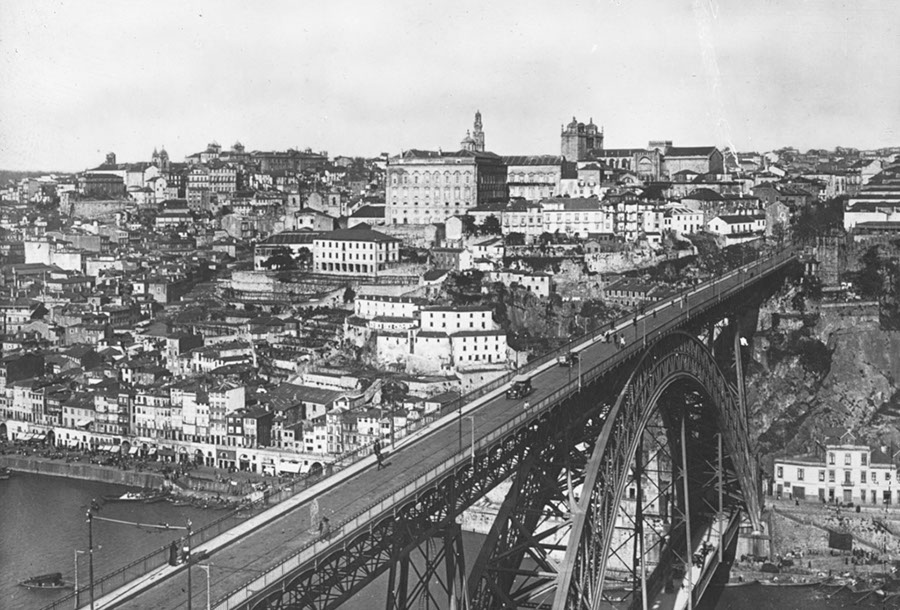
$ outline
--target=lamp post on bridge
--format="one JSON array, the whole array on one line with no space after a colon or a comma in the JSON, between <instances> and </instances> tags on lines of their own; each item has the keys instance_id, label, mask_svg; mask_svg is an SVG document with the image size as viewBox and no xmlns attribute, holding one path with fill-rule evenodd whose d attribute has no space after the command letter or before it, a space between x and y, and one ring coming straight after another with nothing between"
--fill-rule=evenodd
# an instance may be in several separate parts
<instances>
[{"instance_id":1,"label":"lamp post on bridge","mask_svg":"<svg viewBox=\"0 0 900 610\"><path fill-rule=\"evenodd\" d=\"M93 500L92 502L92 507L87 512L87 518L89 533L89 547L88 551L89 563L89 574L90 586L89 590L90 594L90 609L95 610L94 587L93 551L93 531L92 527L93 521L93 516L92 512L93 508Z\"/></svg>"},{"instance_id":2,"label":"lamp post on bridge","mask_svg":"<svg viewBox=\"0 0 900 610\"><path fill-rule=\"evenodd\" d=\"M475 463L475 414L468 414L464 418L471 420L471 462L474 469Z\"/></svg>"},{"instance_id":3,"label":"lamp post on bridge","mask_svg":"<svg viewBox=\"0 0 900 610\"><path fill-rule=\"evenodd\" d=\"M78 610L79 604L79 596L78 573L78 554L86 554L86 551L74 549L74 556L75 578L74 576L75 584L74 582L75 590L75 610Z\"/></svg>"},{"instance_id":4,"label":"lamp post on bridge","mask_svg":"<svg viewBox=\"0 0 900 610\"><path fill-rule=\"evenodd\" d=\"M204 570L206 574L206 580L207 606L207 610L211 610L210 585L210 581L211 573L210 575L211 564L198 564L198 567Z\"/></svg>"}]
</instances>

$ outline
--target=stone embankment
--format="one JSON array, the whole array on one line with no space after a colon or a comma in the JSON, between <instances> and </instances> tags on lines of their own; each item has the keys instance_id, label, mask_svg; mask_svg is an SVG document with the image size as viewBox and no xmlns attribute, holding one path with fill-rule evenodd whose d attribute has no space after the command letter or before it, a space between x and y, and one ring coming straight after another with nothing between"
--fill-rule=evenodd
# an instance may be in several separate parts
<instances>
[{"instance_id":1,"label":"stone embankment","mask_svg":"<svg viewBox=\"0 0 900 610\"><path fill-rule=\"evenodd\" d=\"M162 474L151 472L141 472L81 462L68 462L56 460L51 460L15 454L0 455L0 466L5 466L16 472L23 472L42 475L94 481L135 487L159 489L172 486L170 482Z\"/></svg>"}]
</instances>

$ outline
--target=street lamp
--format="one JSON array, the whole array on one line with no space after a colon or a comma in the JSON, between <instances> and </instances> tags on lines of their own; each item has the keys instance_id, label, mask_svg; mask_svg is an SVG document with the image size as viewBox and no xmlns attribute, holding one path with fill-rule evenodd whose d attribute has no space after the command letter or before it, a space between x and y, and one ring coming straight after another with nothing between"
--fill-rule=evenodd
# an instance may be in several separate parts
<instances>
[{"instance_id":1,"label":"street lamp","mask_svg":"<svg viewBox=\"0 0 900 610\"><path fill-rule=\"evenodd\" d=\"M75 610L77 610L79 606L79 596L78 573L78 554L86 554L86 551L79 550L75 549L74 552L75 579Z\"/></svg>"},{"instance_id":2,"label":"street lamp","mask_svg":"<svg viewBox=\"0 0 900 610\"><path fill-rule=\"evenodd\" d=\"M202 569L206 572L207 598L207 610L211 610L210 585L210 574L211 564L198 564L198 567Z\"/></svg>"},{"instance_id":3,"label":"street lamp","mask_svg":"<svg viewBox=\"0 0 900 610\"><path fill-rule=\"evenodd\" d=\"M89 548L88 553L89 559L90 599L90 609L94 610L95 606L94 591L94 580L93 557L93 539L92 528L93 518L92 509L94 504L92 500L92 507L87 512L87 520L89 527Z\"/></svg>"},{"instance_id":4,"label":"street lamp","mask_svg":"<svg viewBox=\"0 0 900 610\"><path fill-rule=\"evenodd\" d=\"M184 547L186 556L187 570L187 591L188 595L187 604L187 609L192 610L192 596L191 567L191 522L188 518L187 525L186 547Z\"/></svg>"},{"instance_id":5,"label":"street lamp","mask_svg":"<svg viewBox=\"0 0 900 610\"><path fill-rule=\"evenodd\" d=\"M475 414L471 414L464 417L471 420L471 460L473 468L475 463Z\"/></svg>"}]
</instances>

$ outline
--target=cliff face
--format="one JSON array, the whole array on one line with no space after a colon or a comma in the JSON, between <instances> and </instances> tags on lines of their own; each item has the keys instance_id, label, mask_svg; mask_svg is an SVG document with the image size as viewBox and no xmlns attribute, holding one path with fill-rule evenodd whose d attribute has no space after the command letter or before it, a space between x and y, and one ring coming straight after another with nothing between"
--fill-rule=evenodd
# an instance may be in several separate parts
<instances>
[{"instance_id":1,"label":"cliff face","mask_svg":"<svg viewBox=\"0 0 900 610\"><path fill-rule=\"evenodd\" d=\"M823 306L813 315L795 316L772 323L772 317L763 315L753 345L753 358L747 380L748 400L751 416L751 429L760 432L756 440L762 456L776 453L799 454L810 452L825 428L835 426L847 427L872 444L900 443L900 332L879 329L877 306L857 303ZM774 303L772 308L784 310L783 303Z\"/></svg>"}]
</instances>

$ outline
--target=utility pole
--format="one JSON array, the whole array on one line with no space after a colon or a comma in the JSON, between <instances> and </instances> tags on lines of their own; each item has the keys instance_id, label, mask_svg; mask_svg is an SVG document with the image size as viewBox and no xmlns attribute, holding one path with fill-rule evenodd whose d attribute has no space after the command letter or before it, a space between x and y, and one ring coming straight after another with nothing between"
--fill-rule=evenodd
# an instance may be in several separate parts
<instances>
[{"instance_id":1,"label":"utility pole","mask_svg":"<svg viewBox=\"0 0 900 610\"><path fill-rule=\"evenodd\" d=\"M78 610L80 604L79 601L78 569L78 555L87 553L84 551L75 549L74 552L75 578L75 610Z\"/></svg>"},{"instance_id":2,"label":"utility pole","mask_svg":"<svg viewBox=\"0 0 900 610\"><path fill-rule=\"evenodd\" d=\"M192 594L191 571L191 522L188 518L187 525L186 549L187 577L188 582L187 589L188 596L187 603L187 609L192 610Z\"/></svg>"},{"instance_id":3,"label":"utility pole","mask_svg":"<svg viewBox=\"0 0 900 610\"><path fill-rule=\"evenodd\" d=\"M471 462L474 469L475 463L475 416L470 414L465 416L466 418L471 420Z\"/></svg>"},{"instance_id":4,"label":"utility pole","mask_svg":"<svg viewBox=\"0 0 900 610\"><path fill-rule=\"evenodd\" d=\"M92 525L93 519L92 509L87 510L87 519L89 527L89 568L90 590L90 609L95 610L94 587L93 549Z\"/></svg>"},{"instance_id":5,"label":"utility pole","mask_svg":"<svg viewBox=\"0 0 900 610\"><path fill-rule=\"evenodd\" d=\"M210 570L212 566L209 564L198 564L198 567L202 569L206 572L207 598L207 610L211 610L210 584L210 579L211 575Z\"/></svg>"}]
</instances>

